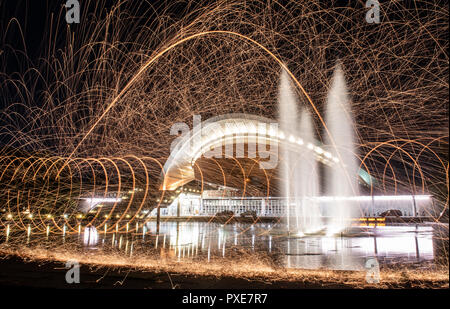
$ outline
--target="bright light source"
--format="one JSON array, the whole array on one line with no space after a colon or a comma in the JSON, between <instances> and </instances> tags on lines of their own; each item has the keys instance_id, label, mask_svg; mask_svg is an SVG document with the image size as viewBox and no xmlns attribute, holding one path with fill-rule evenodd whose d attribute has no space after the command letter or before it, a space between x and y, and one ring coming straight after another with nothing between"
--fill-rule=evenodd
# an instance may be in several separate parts
<instances>
[{"instance_id":1,"label":"bright light source","mask_svg":"<svg viewBox=\"0 0 450 309\"><path fill-rule=\"evenodd\" d=\"M261 125L261 123L258 127L258 133L262 135L265 135L266 133L266 125L264 124Z\"/></svg>"},{"instance_id":2,"label":"bright light source","mask_svg":"<svg viewBox=\"0 0 450 309\"><path fill-rule=\"evenodd\" d=\"M316 153L321 154L324 152L322 148L318 147L315 148Z\"/></svg>"},{"instance_id":3,"label":"bright light source","mask_svg":"<svg viewBox=\"0 0 450 309\"><path fill-rule=\"evenodd\" d=\"M122 198L97 198L93 197L95 198L83 198L89 205L91 209L101 203L118 203L122 201Z\"/></svg>"},{"instance_id":4,"label":"bright light source","mask_svg":"<svg viewBox=\"0 0 450 309\"><path fill-rule=\"evenodd\" d=\"M292 135L290 135L289 140L289 142L294 143L295 143L295 137Z\"/></svg>"},{"instance_id":5,"label":"bright light source","mask_svg":"<svg viewBox=\"0 0 450 309\"><path fill-rule=\"evenodd\" d=\"M368 201L372 200L379 201L401 201L408 200L412 201L413 199L418 200L427 200L432 197L429 195L384 195L382 196L325 196L313 197L312 199L324 202L343 201Z\"/></svg>"}]
</instances>

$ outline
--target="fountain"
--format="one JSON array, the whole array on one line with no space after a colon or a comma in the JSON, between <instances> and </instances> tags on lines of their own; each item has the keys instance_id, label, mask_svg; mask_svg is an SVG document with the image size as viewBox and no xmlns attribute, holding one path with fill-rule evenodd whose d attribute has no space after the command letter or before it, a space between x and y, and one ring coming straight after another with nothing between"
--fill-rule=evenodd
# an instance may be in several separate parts
<instances>
[{"instance_id":1,"label":"fountain","mask_svg":"<svg viewBox=\"0 0 450 309\"><path fill-rule=\"evenodd\" d=\"M326 170L326 188L327 194L335 199L333 207L330 208L327 216L332 217L327 227L327 233L331 235L342 232L349 226L351 217L355 217L357 200L348 200L349 197L359 197L358 178L359 165L355 145L355 126L346 87L345 78L340 63L336 67L327 99L325 120L328 130L328 134L325 134L325 143L328 147L330 152L339 159L335 167Z\"/></svg>"},{"instance_id":2,"label":"fountain","mask_svg":"<svg viewBox=\"0 0 450 309\"><path fill-rule=\"evenodd\" d=\"M319 182L318 167L312 151L306 151L300 155L294 150L289 148L285 144L281 146L281 151L283 163L281 172L283 193L287 198L287 206L286 221L288 230L301 236L305 234L316 233L322 229L322 220L320 214L318 201L314 198L319 195ZM279 117L280 129L288 134L285 138L300 137L304 143L313 143L314 137L312 122L309 114L305 109L301 115L301 121L299 122L297 107L297 100L287 73L283 70L281 74L279 93Z\"/></svg>"},{"instance_id":3,"label":"fountain","mask_svg":"<svg viewBox=\"0 0 450 309\"><path fill-rule=\"evenodd\" d=\"M297 229L300 235L305 234L312 234L317 233L323 229L323 224L318 201L316 198L320 194L319 183L319 173L317 160L315 159L313 151L305 151L297 162L294 177L294 194L296 214ZM301 115L299 134L305 144L314 144L314 136L312 120L310 114L304 109Z\"/></svg>"},{"instance_id":4,"label":"fountain","mask_svg":"<svg viewBox=\"0 0 450 309\"><path fill-rule=\"evenodd\" d=\"M310 115L306 110L302 111L300 121L297 106L297 99L287 73L283 70L280 77L279 96L279 123L281 131L285 134L282 138L290 139L300 137L305 145L311 145L309 149L300 154L284 142L281 146L282 163L281 168L282 191L287 200L286 221L288 232L301 236L318 233L325 230L329 236L341 232L347 228L353 215L356 201L350 199L359 195L357 177L359 168L355 148L354 120L352 116L343 73L341 67L337 65L327 100L326 119L327 129L325 141L329 151L340 160L331 168L326 170L326 193L334 199L333 205L321 213L319 199L320 194L318 164L313 150L314 144L314 136L312 120ZM323 217L329 217L328 221L324 222Z\"/></svg>"},{"instance_id":5,"label":"fountain","mask_svg":"<svg viewBox=\"0 0 450 309\"><path fill-rule=\"evenodd\" d=\"M286 71L282 70L280 78L279 93L278 104L279 102L279 125L282 132L289 132L290 135L296 135L297 131L298 114L296 97L289 77ZM300 176L299 173L298 168L291 169L296 161L297 154L286 146L284 143L281 146L282 165L281 166L282 192L286 199L286 222L288 231L291 231L291 227L296 228L292 219L294 214L291 214L293 200L294 188L297 185L292 177L291 170L294 175Z\"/></svg>"}]
</instances>

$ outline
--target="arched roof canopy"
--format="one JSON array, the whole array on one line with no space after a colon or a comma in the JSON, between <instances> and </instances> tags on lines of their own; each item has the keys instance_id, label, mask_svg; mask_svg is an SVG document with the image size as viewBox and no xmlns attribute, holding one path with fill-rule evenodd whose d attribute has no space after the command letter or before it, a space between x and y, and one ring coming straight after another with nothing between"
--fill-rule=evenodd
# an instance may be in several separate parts
<instances>
[{"instance_id":1,"label":"arched roof canopy","mask_svg":"<svg viewBox=\"0 0 450 309\"><path fill-rule=\"evenodd\" d=\"M236 144L247 145L249 157L256 157L256 148L260 158L270 158L270 152L278 154L278 146L282 144L289 149L299 152L309 151L313 153L316 159L328 166L332 166L339 162L338 158L323 149L322 144L316 140L305 141L300 137L288 132L284 132L278 128L278 123L271 119L255 115L241 114L228 114L211 118L194 126L192 130L182 136L172 151L164 166L161 190L173 190L195 179L194 168L194 162L203 155L216 158L239 157L245 153L234 153L232 147L227 148L227 146ZM267 161L259 163L261 168L275 168L276 164L268 167ZM232 149L230 154L226 149ZM225 146L225 154L222 150Z\"/></svg>"}]
</instances>

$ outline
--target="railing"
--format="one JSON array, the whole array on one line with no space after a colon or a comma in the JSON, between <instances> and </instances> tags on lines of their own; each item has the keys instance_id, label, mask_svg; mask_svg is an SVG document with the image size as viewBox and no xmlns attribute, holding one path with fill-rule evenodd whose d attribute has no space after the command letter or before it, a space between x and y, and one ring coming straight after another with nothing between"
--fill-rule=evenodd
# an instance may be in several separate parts
<instances>
[{"instance_id":1,"label":"railing","mask_svg":"<svg viewBox=\"0 0 450 309\"><path fill-rule=\"evenodd\" d=\"M296 207L296 203L316 203L320 210L321 216L331 216L332 208L337 203L344 203L355 210L354 214L363 217L374 217L379 216L389 211L395 210L405 217L424 217L429 216L432 204L432 200L431 196L425 195L398 195L396 196L373 196L343 197L328 197L326 196L295 201L293 198L291 201L291 214L295 213ZM224 211L232 211L236 214L250 211L254 211L258 216L267 217L280 217L286 215L288 198L271 197L269 198L208 198L200 200L200 208L198 212L199 215L214 215L219 212Z\"/></svg>"}]
</instances>

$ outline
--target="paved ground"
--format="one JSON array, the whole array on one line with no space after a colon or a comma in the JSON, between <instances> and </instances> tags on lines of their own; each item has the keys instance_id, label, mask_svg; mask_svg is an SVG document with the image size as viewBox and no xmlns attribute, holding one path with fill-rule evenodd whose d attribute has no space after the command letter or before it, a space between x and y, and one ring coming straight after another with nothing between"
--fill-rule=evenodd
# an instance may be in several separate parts
<instances>
[{"instance_id":1,"label":"paved ground","mask_svg":"<svg viewBox=\"0 0 450 309\"><path fill-rule=\"evenodd\" d=\"M25 261L16 257L0 258L0 287L34 288L91 289L108 289L112 288L127 289L243 289L330 289L355 288L351 286L340 283L312 281L314 282L303 281L297 282L280 280L268 282L263 280L239 278L224 275L219 278L215 276L200 275L196 276L178 273L156 272L146 272L141 270L97 268L81 265L80 272L80 284L68 284L65 279L67 270L62 263L54 262L44 262ZM406 280L389 287L398 289L415 287L430 288L437 288L448 287L448 281L419 282L420 284Z\"/></svg>"},{"instance_id":2,"label":"paved ground","mask_svg":"<svg viewBox=\"0 0 450 309\"><path fill-rule=\"evenodd\" d=\"M174 287L178 289L231 289L246 289L250 288L259 289L291 289L324 287L317 284L281 281L268 283L256 280L252 281L231 277L221 277L220 279L213 276L195 276L169 273L154 273L123 269L115 270L109 270L105 268L97 269L92 268L82 265L80 269L80 284L67 284L65 280L66 269L63 264L50 262L43 263L31 262L25 262L18 258L14 257L0 260L0 287L62 288L123 288L142 289L146 288L157 289L170 289ZM344 287L337 284L324 286L330 288L340 288Z\"/></svg>"}]
</instances>

